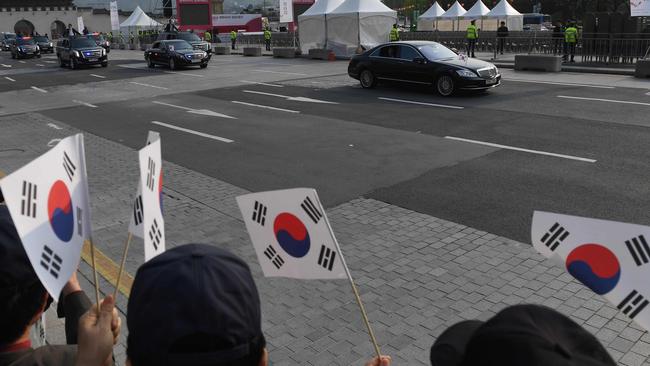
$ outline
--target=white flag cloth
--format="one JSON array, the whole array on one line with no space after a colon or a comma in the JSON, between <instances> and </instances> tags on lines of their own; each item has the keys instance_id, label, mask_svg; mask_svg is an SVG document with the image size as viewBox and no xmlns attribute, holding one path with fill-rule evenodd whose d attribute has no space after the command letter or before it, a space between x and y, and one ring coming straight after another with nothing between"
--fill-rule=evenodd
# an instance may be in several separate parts
<instances>
[{"instance_id":1,"label":"white flag cloth","mask_svg":"<svg viewBox=\"0 0 650 366\"><path fill-rule=\"evenodd\" d=\"M265 277L286 277L302 279L343 279L347 277L338 246L329 229L326 216L315 190L306 188L262 192L243 195L236 198Z\"/></svg>"},{"instance_id":2,"label":"white flag cloth","mask_svg":"<svg viewBox=\"0 0 650 366\"><path fill-rule=\"evenodd\" d=\"M144 211L143 213L142 196L141 186L138 182L137 189L137 193L135 197L134 205L130 219L129 228L129 232L135 236L140 238L144 238L143 219ZM154 131L149 131L146 143L146 146L150 145L151 143L160 139L159 133ZM160 185L162 188L163 174L161 169L159 179ZM161 211L163 206L161 200Z\"/></svg>"},{"instance_id":3,"label":"white flag cloth","mask_svg":"<svg viewBox=\"0 0 650 366\"><path fill-rule=\"evenodd\" d=\"M164 221L162 213L162 174L161 143L160 138L139 151L140 181L140 187L143 212L144 246L145 262L165 251L165 238Z\"/></svg>"},{"instance_id":4,"label":"white flag cloth","mask_svg":"<svg viewBox=\"0 0 650 366\"><path fill-rule=\"evenodd\" d=\"M9 210L28 257L39 278L52 297L57 301L62 288L77 269L83 244L91 235L90 209L83 139L83 135L79 134L64 139L49 151L3 179L0 184Z\"/></svg>"},{"instance_id":5,"label":"white flag cloth","mask_svg":"<svg viewBox=\"0 0 650 366\"><path fill-rule=\"evenodd\" d=\"M545 256L560 262L570 274L596 293L603 296L623 313L644 328L650 331L650 280L650 246L647 241L650 237L650 227L624 223L536 211L533 218L532 231L532 241L535 249Z\"/></svg>"}]
</instances>

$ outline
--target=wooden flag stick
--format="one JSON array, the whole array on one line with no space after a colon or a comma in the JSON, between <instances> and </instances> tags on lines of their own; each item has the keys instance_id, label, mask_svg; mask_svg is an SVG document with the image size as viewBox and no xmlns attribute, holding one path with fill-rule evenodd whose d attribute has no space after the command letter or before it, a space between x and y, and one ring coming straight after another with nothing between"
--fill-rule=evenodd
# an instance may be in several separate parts
<instances>
[{"instance_id":1,"label":"wooden flag stick","mask_svg":"<svg viewBox=\"0 0 650 366\"><path fill-rule=\"evenodd\" d=\"M323 215L325 222L332 237L336 246L337 251L341 260L345 271L349 280L358 305L361 311L362 316L366 326L371 341L373 345L378 358L381 363L381 355L379 347L376 338L372 329L364 306L356 286L346 263L338 242L333 231L326 213L318 197L315 198Z\"/></svg>"},{"instance_id":2,"label":"wooden flag stick","mask_svg":"<svg viewBox=\"0 0 650 366\"><path fill-rule=\"evenodd\" d=\"M130 243L132 239L132 233L130 232L129 231L128 236L125 245L118 275L117 281L115 286L114 295L114 299L117 299L120 284L122 276Z\"/></svg>"},{"instance_id":3,"label":"wooden flag stick","mask_svg":"<svg viewBox=\"0 0 650 366\"><path fill-rule=\"evenodd\" d=\"M95 246L92 237L90 237L91 255L91 259L94 278L95 289L96 299L98 310L100 306L100 299L99 288L98 277L96 268L95 255Z\"/></svg>"}]
</instances>

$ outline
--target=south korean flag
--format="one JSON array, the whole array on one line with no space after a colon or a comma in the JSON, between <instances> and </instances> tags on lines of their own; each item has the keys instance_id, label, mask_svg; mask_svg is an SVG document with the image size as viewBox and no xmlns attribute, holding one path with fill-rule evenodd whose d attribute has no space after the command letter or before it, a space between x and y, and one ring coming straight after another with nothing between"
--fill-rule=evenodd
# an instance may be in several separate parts
<instances>
[{"instance_id":1,"label":"south korean flag","mask_svg":"<svg viewBox=\"0 0 650 366\"><path fill-rule=\"evenodd\" d=\"M91 223L83 135L78 134L62 140L52 149L0 181L5 200L25 250L36 273L44 286L53 298L57 301L62 288L77 269L83 244L91 235Z\"/></svg>"},{"instance_id":2,"label":"south korean flag","mask_svg":"<svg viewBox=\"0 0 650 366\"><path fill-rule=\"evenodd\" d=\"M650 276L650 246L647 241L650 237L650 227L632 224L536 211L533 218L532 231L532 241L535 249L545 256L561 264L575 278L596 293L603 296L621 311L625 315L632 319L645 329L650 330Z\"/></svg>"},{"instance_id":3,"label":"south korean flag","mask_svg":"<svg viewBox=\"0 0 650 366\"><path fill-rule=\"evenodd\" d=\"M144 238L144 211L142 197L141 185L138 182L137 191L132 209L131 216L130 214L129 232L135 236L140 238ZM149 131L145 147L151 144L151 143L160 139L159 132ZM162 168L159 175L159 185L162 195L163 176ZM163 207L161 198L161 211Z\"/></svg>"},{"instance_id":4,"label":"south korean flag","mask_svg":"<svg viewBox=\"0 0 650 366\"><path fill-rule=\"evenodd\" d=\"M144 246L145 262L165 251L165 238L164 221L162 213L162 172L161 143L160 138L139 151L140 181L141 202L143 214Z\"/></svg>"},{"instance_id":5,"label":"south korean flag","mask_svg":"<svg viewBox=\"0 0 650 366\"><path fill-rule=\"evenodd\" d=\"M285 277L301 279L342 279L347 278L340 251L336 242L329 229L326 216L315 190L306 188L254 193L237 197L237 201L264 274L267 277Z\"/></svg>"}]
</instances>

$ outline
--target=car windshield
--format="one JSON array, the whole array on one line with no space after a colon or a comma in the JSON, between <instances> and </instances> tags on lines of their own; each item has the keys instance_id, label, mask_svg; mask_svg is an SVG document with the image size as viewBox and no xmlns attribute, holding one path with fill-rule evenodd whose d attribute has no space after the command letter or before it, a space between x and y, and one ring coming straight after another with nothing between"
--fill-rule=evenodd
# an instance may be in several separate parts
<instances>
[{"instance_id":1,"label":"car windshield","mask_svg":"<svg viewBox=\"0 0 650 366\"><path fill-rule=\"evenodd\" d=\"M49 42L49 39L47 37L43 36L37 36L33 38L37 41L36 42L44 43Z\"/></svg>"},{"instance_id":2,"label":"car windshield","mask_svg":"<svg viewBox=\"0 0 650 366\"><path fill-rule=\"evenodd\" d=\"M197 41L201 41L201 40L196 34L187 32L180 32L179 34L178 32L177 38L183 40L191 42Z\"/></svg>"},{"instance_id":3,"label":"car windshield","mask_svg":"<svg viewBox=\"0 0 650 366\"><path fill-rule=\"evenodd\" d=\"M78 48L95 47L97 46L94 40L93 40L86 38L73 38L70 40L72 48Z\"/></svg>"},{"instance_id":4,"label":"car windshield","mask_svg":"<svg viewBox=\"0 0 650 366\"><path fill-rule=\"evenodd\" d=\"M16 37L16 35L15 34L5 33L4 36L5 39L15 39Z\"/></svg>"},{"instance_id":5,"label":"car windshield","mask_svg":"<svg viewBox=\"0 0 650 366\"><path fill-rule=\"evenodd\" d=\"M20 45L34 45L35 43L34 39L32 38L18 38L17 40L17 44Z\"/></svg>"},{"instance_id":6,"label":"car windshield","mask_svg":"<svg viewBox=\"0 0 650 366\"><path fill-rule=\"evenodd\" d=\"M183 40L172 40L174 41L169 41L165 44L167 48L171 49L172 50L189 50L193 49L192 47L187 41Z\"/></svg>"},{"instance_id":7,"label":"car windshield","mask_svg":"<svg viewBox=\"0 0 650 366\"><path fill-rule=\"evenodd\" d=\"M432 61L437 60L453 58L457 58L457 54L448 48L440 44L436 43L428 44L417 47L420 52L428 59Z\"/></svg>"},{"instance_id":8,"label":"car windshield","mask_svg":"<svg viewBox=\"0 0 650 366\"><path fill-rule=\"evenodd\" d=\"M88 35L88 38L91 39L92 39L96 41L103 41L103 36L99 35Z\"/></svg>"}]
</instances>

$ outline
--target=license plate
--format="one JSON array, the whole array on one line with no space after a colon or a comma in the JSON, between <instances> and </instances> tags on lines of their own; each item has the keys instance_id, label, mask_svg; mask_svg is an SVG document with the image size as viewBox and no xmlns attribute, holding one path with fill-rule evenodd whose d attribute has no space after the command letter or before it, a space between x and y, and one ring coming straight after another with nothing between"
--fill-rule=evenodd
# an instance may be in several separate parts
<instances>
[{"instance_id":1,"label":"license plate","mask_svg":"<svg viewBox=\"0 0 650 366\"><path fill-rule=\"evenodd\" d=\"M193 58L192 63L199 63L202 61L199 59L194 59Z\"/></svg>"},{"instance_id":2,"label":"license plate","mask_svg":"<svg viewBox=\"0 0 650 366\"><path fill-rule=\"evenodd\" d=\"M489 85L496 84L497 80L495 77L494 79L490 79L486 80L486 85Z\"/></svg>"},{"instance_id":3,"label":"license plate","mask_svg":"<svg viewBox=\"0 0 650 366\"><path fill-rule=\"evenodd\" d=\"M94 62L98 60L97 58L89 58L88 61L90 62Z\"/></svg>"}]
</instances>

